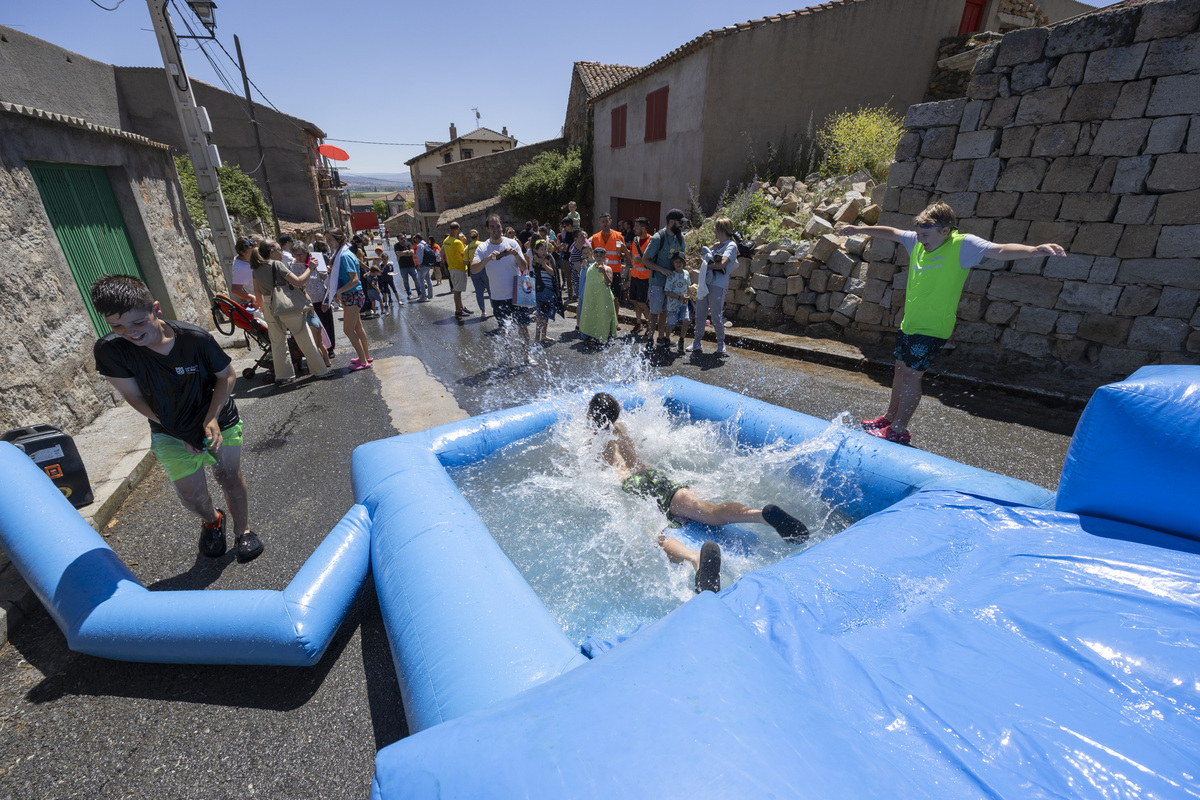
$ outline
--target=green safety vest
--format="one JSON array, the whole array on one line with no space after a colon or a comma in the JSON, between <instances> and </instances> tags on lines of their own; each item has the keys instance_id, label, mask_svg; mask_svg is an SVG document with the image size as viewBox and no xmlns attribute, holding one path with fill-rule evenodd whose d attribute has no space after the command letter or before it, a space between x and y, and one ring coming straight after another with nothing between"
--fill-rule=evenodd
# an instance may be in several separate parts
<instances>
[{"instance_id":1,"label":"green safety vest","mask_svg":"<svg viewBox=\"0 0 1200 800\"><path fill-rule=\"evenodd\" d=\"M902 332L911 335L924 335L949 340L954 328L958 304L970 269L961 268L960 257L963 235L955 230L943 245L928 253L920 243L914 247L907 281L904 316L900 328Z\"/></svg>"}]
</instances>

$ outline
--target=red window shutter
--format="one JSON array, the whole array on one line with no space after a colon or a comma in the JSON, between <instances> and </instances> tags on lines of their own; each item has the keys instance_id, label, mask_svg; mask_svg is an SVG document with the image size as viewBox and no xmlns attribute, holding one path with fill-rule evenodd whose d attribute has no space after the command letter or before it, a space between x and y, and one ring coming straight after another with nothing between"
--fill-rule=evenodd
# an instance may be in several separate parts
<instances>
[{"instance_id":1,"label":"red window shutter","mask_svg":"<svg viewBox=\"0 0 1200 800\"><path fill-rule=\"evenodd\" d=\"M611 113L611 147L617 148L626 146L626 133L627 105L624 104L613 109Z\"/></svg>"},{"instance_id":2,"label":"red window shutter","mask_svg":"<svg viewBox=\"0 0 1200 800\"><path fill-rule=\"evenodd\" d=\"M959 35L976 32L982 28L983 20L986 4L986 0L966 0L960 24Z\"/></svg>"},{"instance_id":3,"label":"red window shutter","mask_svg":"<svg viewBox=\"0 0 1200 800\"><path fill-rule=\"evenodd\" d=\"M668 96L669 87L665 86L646 95L646 118L645 141L657 141L666 139Z\"/></svg>"}]
</instances>

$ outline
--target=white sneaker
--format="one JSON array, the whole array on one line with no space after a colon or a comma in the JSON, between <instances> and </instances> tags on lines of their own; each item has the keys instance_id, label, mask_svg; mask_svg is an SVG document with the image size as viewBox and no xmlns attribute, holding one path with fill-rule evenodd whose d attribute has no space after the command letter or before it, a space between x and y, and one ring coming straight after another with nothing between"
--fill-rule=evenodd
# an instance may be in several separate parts
<instances>
[{"instance_id":1,"label":"white sneaker","mask_svg":"<svg viewBox=\"0 0 1200 800\"><path fill-rule=\"evenodd\" d=\"M526 361L529 366L536 366L538 363L536 359L532 355L528 355Z\"/></svg>"}]
</instances>

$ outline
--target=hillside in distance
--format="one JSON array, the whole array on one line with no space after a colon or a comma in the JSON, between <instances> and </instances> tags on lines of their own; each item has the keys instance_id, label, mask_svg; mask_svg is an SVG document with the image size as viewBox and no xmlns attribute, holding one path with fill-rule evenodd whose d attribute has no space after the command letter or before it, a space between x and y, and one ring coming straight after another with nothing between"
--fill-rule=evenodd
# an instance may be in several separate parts
<instances>
[{"instance_id":1,"label":"hillside in distance","mask_svg":"<svg viewBox=\"0 0 1200 800\"><path fill-rule=\"evenodd\" d=\"M412 188L411 176L409 172L397 173L385 173L359 174L340 172L340 179L346 183L351 192L388 191L398 191Z\"/></svg>"}]
</instances>

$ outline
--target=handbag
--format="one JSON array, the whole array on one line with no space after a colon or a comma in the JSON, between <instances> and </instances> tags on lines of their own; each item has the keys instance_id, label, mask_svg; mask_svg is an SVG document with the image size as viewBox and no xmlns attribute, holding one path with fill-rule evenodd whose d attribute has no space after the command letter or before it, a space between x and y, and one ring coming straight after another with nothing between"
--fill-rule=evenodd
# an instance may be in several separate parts
<instances>
[{"instance_id":1,"label":"handbag","mask_svg":"<svg viewBox=\"0 0 1200 800\"><path fill-rule=\"evenodd\" d=\"M278 270L286 269L281 262L274 261L269 263L272 273L272 286L270 306L272 314L277 316L294 312L307 310L312 308L310 301L305 293L288 283L281 285L278 280Z\"/></svg>"},{"instance_id":2,"label":"handbag","mask_svg":"<svg viewBox=\"0 0 1200 800\"><path fill-rule=\"evenodd\" d=\"M515 306L528 307L532 307L536 306L536 286L533 276L529 274L519 274L513 277L513 303Z\"/></svg>"}]
</instances>

